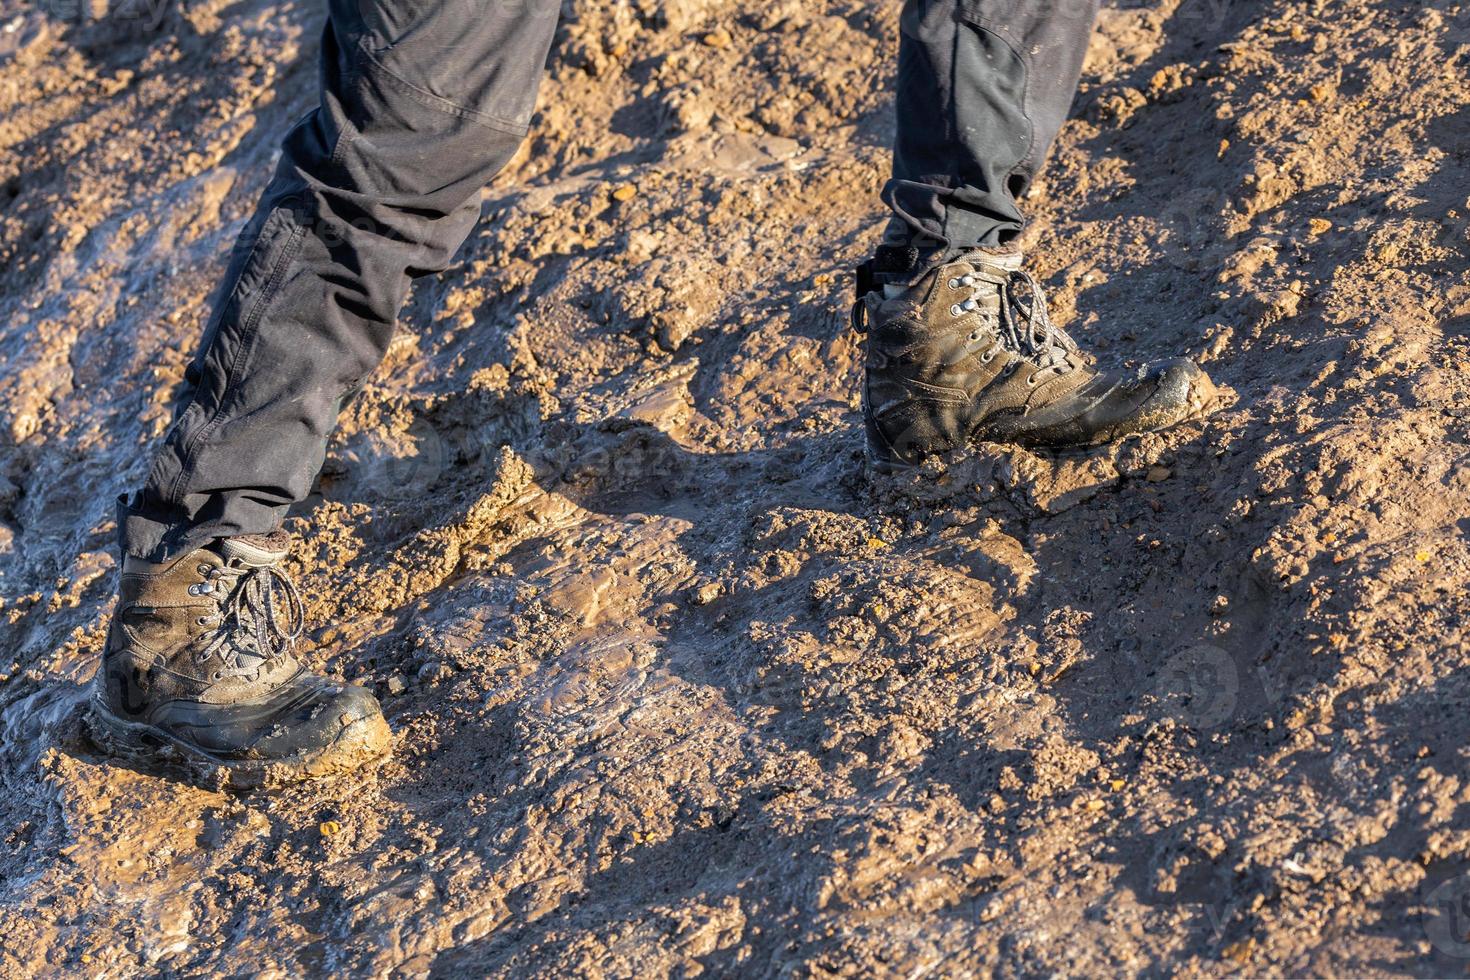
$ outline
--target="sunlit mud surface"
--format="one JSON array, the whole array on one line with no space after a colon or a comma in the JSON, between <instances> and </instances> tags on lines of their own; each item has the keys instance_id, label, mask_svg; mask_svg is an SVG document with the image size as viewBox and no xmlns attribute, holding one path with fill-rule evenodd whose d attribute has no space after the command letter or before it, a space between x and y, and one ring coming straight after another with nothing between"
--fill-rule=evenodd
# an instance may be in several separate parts
<instances>
[{"instance_id":1,"label":"sunlit mud surface","mask_svg":"<svg viewBox=\"0 0 1470 980\"><path fill-rule=\"evenodd\" d=\"M1031 199L1027 243L1060 322L1109 365L1189 353L1235 394L1217 415L1086 456L1046 457L989 445L914 477L871 482L862 471L860 339L846 328L850 268L878 240L898 4L855 0L572 0L528 147L485 194L485 220L452 270L418 284L387 362L344 418L317 494L295 512L293 571L309 600L312 665L377 691L396 735L394 760L358 779L245 796L107 760L80 734L76 714L112 612L114 495L140 483L199 334L215 277L270 171L276 139L313 101L320 4L204 0L147 21L68 24L3 0L0 35L0 975L477 975L1462 974L1470 963L1470 748L1470 336L1470 8L1440 2L1161 2L1107 9L1050 168Z\"/></svg>"}]
</instances>

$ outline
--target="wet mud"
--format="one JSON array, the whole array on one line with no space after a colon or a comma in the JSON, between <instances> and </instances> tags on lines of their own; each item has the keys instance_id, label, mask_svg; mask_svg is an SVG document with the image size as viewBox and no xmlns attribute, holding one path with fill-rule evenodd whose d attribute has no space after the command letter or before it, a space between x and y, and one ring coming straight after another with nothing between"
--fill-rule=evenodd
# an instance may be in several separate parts
<instances>
[{"instance_id":1,"label":"wet mud","mask_svg":"<svg viewBox=\"0 0 1470 980\"><path fill-rule=\"evenodd\" d=\"M862 465L860 338L846 328L850 269L879 239L898 5L850 0L569 2L531 140L485 194L485 219L451 270L417 284L387 362L345 414L317 493L292 513L295 573L313 624L307 662L379 694L395 735L393 760L364 774L275 793L238 793L102 755L76 724L113 604L115 494L140 482L197 340L215 278L271 169L276 139L313 101L319 4L207 0L138 17L71 21L7 0L0 4L0 944L0 976L685 976L1256 975L1458 975L1468 969L1470 501L1470 10L1447 3L1173 2L1109 5L1093 41L1073 113L1031 198L1026 242L1060 323L1108 365L1188 353L1233 394L1215 415L1088 454L1051 457L989 444L913 475L869 478Z\"/></svg>"}]
</instances>

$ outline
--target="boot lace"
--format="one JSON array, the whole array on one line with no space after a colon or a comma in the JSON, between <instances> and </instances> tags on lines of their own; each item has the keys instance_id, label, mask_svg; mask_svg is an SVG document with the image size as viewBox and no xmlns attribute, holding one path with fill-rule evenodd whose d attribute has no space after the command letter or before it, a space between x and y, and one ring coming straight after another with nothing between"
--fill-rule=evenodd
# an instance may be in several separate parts
<instances>
[{"instance_id":1,"label":"boot lace","mask_svg":"<svg viewBox=\"0 0 1470 980\"><path fill-rule=\"evenodd\" d=\"M1074 367L1072 356L1080 351L1070 336L1050 320L1044 292L1035 278L1025 270L1011 270L999 281L968 274L958 281L972 290L970 299L955 308L956 313L977 309L985 291L993 286L998 287L1001 294L1000 315L1000 339L1003 345L1027 358L1034 367L1027 380L1032 384L1045 372L1065 373Z\"/></svg>"},{"instance_id":2,"label":"boot lace","mask_svg":"<svg viewBox=\"0 0 1470 980\"><path fill-rule=\"evenodd\" d=\"M242 645L261 656L268 664L282 659L294 650L305 629L304 606L294 582L285 572L275 566L253 567L231 564L212 568L205 574L213 592L225 595L215 622L218 632L198 656L201 662L223 654L228 647Z\"/></svg>"},{"instance_id":3,"label":"boot lace","mask_svg":"<svg viewBox=\"0 0 1470 980\"><path fill-rule=\"evenodd\" d=\"M1066 373L1073 369L1072 354L1078 353L1078 346L1068 334L1052 322L1047 310L1047 296L1034 276L1022 269L1015 269L1001 288L1001 329L1010 348L1030 360L1036 366L1026 381L1033 383L1046 372Z\"/></svg>"}]
</instances>

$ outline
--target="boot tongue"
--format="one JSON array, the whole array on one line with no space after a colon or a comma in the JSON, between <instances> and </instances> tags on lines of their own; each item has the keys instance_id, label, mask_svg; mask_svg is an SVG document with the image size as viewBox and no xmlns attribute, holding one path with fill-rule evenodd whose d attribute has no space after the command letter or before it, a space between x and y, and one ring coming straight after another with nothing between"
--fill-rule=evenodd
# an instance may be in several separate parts
<instances>
[{"instance_id":1,"label":"boot tongue","mask_svg":"<svg viewBox=\"0 0 1470 980\"><path fill-rule=\"evenodd\" d=\"M234 649L238 665L247 666L242 657L258 657L267 661L288 658L304 629L304 608L295 586L285 572L276 566L288 555L291 538L283 530L267 535L246 535L217 540L215 547L233 574L235 584L225 603L226 619L233 619L236 639L231 643L225 631L219 636Z\"/></svg>"},{"instance_id":2,"label":"boot tongue","mask_svg":"<svg viewBox=\"0 0 1470 980\"><path fill-rule=\"evenodd\" d=\"M248 535L221 539L218 543L218 549L222 556L250 568L262 568L276 564L285 558L289 552L290 536L284 531L278 531L268 535Z\"/></svg>"}]
</instances>

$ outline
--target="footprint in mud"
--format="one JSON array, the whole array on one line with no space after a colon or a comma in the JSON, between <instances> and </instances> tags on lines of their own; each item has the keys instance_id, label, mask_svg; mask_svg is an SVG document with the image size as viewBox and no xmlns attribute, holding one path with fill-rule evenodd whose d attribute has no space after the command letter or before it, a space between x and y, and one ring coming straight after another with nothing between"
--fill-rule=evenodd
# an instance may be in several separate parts
<instances>
[{"instance_id":1,"label":"footprint in mud","mask_svg":"<svg viewBox=\"0 0 1470 980\"><path fill-rule=\"evenodd\" d=\"M578 731L592 737L602 729L619 727L619 718L638 705L641 691L649 680L647 667L657 653L645 636L615 633L592 638L569 648L567 652L542 665L528 683L520 714L525 723L549 729L559 740L570 738Z\"/></svg>"}]
</instances>

